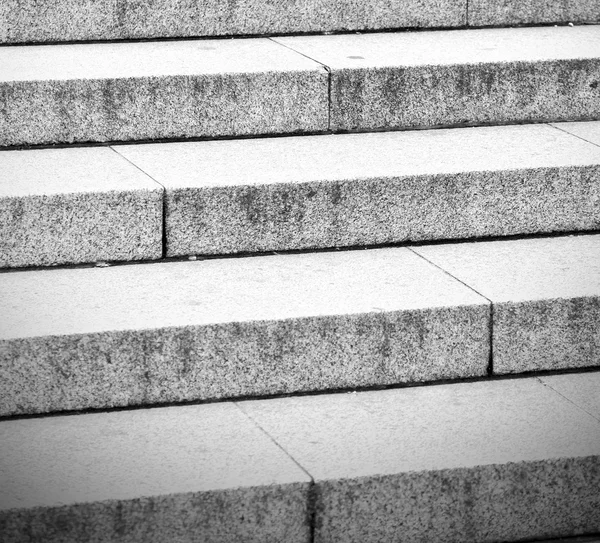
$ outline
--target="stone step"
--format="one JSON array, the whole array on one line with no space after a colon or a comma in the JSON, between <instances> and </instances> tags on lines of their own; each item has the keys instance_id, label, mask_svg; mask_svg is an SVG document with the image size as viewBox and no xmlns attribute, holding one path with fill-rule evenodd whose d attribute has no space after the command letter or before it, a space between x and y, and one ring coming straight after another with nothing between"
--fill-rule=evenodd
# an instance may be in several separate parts
<instances>
[{"instance_id":1,"label":"stone step","mask_svg":"<svg viewBox=\"0 0 600 543\"><path fill-rule=\"evenodd\" d=\"M108 147L0 152L0 267L38 266L111 260L144 260L161 258L163 251L163 188L122 157Z\"/></svg>"},{"instance_id":2,"label":"stone step","mask_svg":"<svg viewBox=\"0 0 600 543\"><path fill-rule=\"evenodd\" d=\"M115 146L115 150L166 188L166 255L215 254L354 246L428 240L456 239L600 229L600 147L568 134L557 123L555 130L546 125L533 125L257 139L251 140ZM600 145L600 122L567 124L565 128L593 131Z\"/></svg>"},{"instance_id":3,"label":"stone step","mask_svg":"<svg viewBox=\"0 0 600 543\"><path fill-rule=\"evenodd\" d=\"M337 131L393 129L468 124L497 124L521 122L594 120L600 118L600 26L494 29L451 31L390 33L351 35L282 37L274 40L327 66L330 72L330 130Z\"/></svg>"},{"instance_id":4,"label":"stone step","mask_svg":"<svg viewBox=\"0 0 600 543\"><path fill-rule=\"evenodd\" d=\"M149 2L102 0L4 0L0 5L0 43L77 41L82 40L107 40L207 36L276 34L314 32L356 31L386 29L504 25L539 23L600 22L600 9L595 0L564 0L560 1L536 0L399 0L370 0L358 3L348 0L297 0L282 2L250 0L244 2L225 3L215 0L191 1L154 0Z\"/></svg>"},{"instance_id":5,"label":"stone step","mask_svg":"<svg viewBox=\"0 0 600 543\"><path fill-rule=\"evenodd\" d=\"M600 122L474 128L139 145L87 148L0 151L0 267L39 266L102 261L145 260L168 256L207 255L384 244L401 242L593 230L600 228L600 146ZM578 136L585 131L585 142Z\"/></svg>"},{"instance_id":6,"label":"stone step","mask_svg":"<svg viewBox=\"0 0 600 543\"><path fill-rule=\"evenodd\" d=\"M467 30L243 39L0 47L0 94L3 100L0 119L0 146L115 141L301 133L325 131L361 131L475 124L592 120L600 117L600 26Z\"/></svg>"},{"instance_id":7,"label":"stone step","mask_svg":"<svg viewBox=\"0 0 600 543\"><path fill-rule=\"evenodd\" d=\"M476 543L511 542L600 533L600 408L596 391L582 390L578 383L591 383L600 388L600 372L559 376L555 377L502 380L363 392L0 421L0 525L5 543L74 541L121 542L203 541L207 543L238 541L334 542L425 541L433 543ZM568 383L559 394L554 387Z\"/></svg>"},{"instance_id":8,"label":"stone step","mask_svg":"<svg viewBox=\"0 0 600 543\"><path fill-rule=\"evenodd\" d=\"M2 274L0 297L3 301L0 342L0 415L11 415L317 391L483 377L491 371L497 374L600 366L600 234L565 237L398 248L131 265L97 268L10 272Z\"/></svg>"}]
</instances>

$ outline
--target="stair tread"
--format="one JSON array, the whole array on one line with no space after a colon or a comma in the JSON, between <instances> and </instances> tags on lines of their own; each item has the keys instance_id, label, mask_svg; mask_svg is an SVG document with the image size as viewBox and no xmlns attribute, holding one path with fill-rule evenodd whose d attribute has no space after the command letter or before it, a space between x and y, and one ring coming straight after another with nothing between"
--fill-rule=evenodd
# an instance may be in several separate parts
<instances>
[{"instance_id":1,"label":"stair tread","mask_svg":"<svg viewBox=\"0 0 600 543\"><path fill-rule=\"evenodd\" d=\"M191 40L157 42L80 44L45 46L17 46L0 48L0 90L6 94L6 107L1 119L0 145L9 146L98 141L120 141L229 136L386 129L525 122L591 120L600 114L596 87L600 57L600 26L529 28L384 33L225 40Z\"/></svg>"},{"instance_id":2,"label":"stair tread","mask_svg":"<svg viewBox=\"0 0 600 543\"><path fill-rule=\"evenodd\" d=\"M204 516L214 513L206 496L229 490L236 499L237 515L246 515L246 523L232 520L232 502L222 500L220 513L250 539L271 523L294 528L299 541L308 541L308 483L315 485L314 520L316 540L372 541L401 533L410 539L427 536L429 541L502 541L594 532L600 524L597 489L600 452L600 422L575 405L581 402L576 385L564 396L534 378L515 379L342 394L324 395L4 421L0 421L0 449L3 461L0 512L16 532L29 522L43 533L59 514L72 513L67 531L100 525L107 541L120 525L122 534L138 529L151 541L158 541L174 523L168 521L155 531L156 516L169 519L178 514ZM269 489L272 493L257 506L244 497L248 487ZM136 509L129 503L141 500L153 505L133 523L126 518ZM551 508L554 514L531 517L531 507ZM267 510L262 522L243 509ZM588 380L600 387L600 372L585 374ZM190 524L200 534L210 522ZM83 518L77 509L92 504ZM467 513L465 503L477 513L472 517ZM578 379L564 374L562 380Z\"/></svg>"},{"instance_id":3,"label":"stair tread","mask_svg":"<svg viewBox=\"0 0 600 543\"><path fill-rule=\"evenodd\" d=\"M0 168L2 175L0 182L0 267L36 266L107 260L158 259L162 254L163 188L111 149L103 148L74 148L27 151L5 151L0 153Z\"/></svg>"},{"instance_id":4,"label":"stair tread","mask_svg":"<svg viewBox=\"0 0 600 543\"><path fill-rule=\"evenodd\" d=\"M483 376L487 374L492 336L494 372L505 373L597 365L600 346L598 330L600 298L600 235L456 244L424 247L382 249L121 266L105 268L49 270L5 273L0 288L5 302L0 347L3 353L2 410L4 414L37 412L332 389ZM502 295L505 282L516 294L508 303ZM493 306L490 330L490 299Z\"/></svg>"},{"instance_id":5,"label":"stair tread","mask_svg":"<svg viewBox=\"0 0 600 543\"><path fill-rule=\"evenodd\" d=\"M487 236L592 229L599 227L597 170L600 157L600 148L545 125L529 125L402 132L394 132L231 141L114 146L115 150L166 187L167 255L172 256L378 244L413 240L471 238ZM550 184L554 190L540 191L540 184Z\"/></svg>"},{"instance_id":6,"label":"stair tread","mask_svg":"<svg viewBox=\"0 0 600 543\"><path fill-rule=\"evenodd\" d=\"M118 260L149 259L161 257L162 205L165 201L166 256L219 254L380 244L416 240L455 239L597 229L600 224L599 192L600 148L592 143L600 125L596 122L487 127L416 131L112 146L112 150L103 147L1 151L0 210L0 266L10 267ZM106 210L108 199L118 199ZM589 143L576 136L586 133Z\"/></svg>"}]
</instances>

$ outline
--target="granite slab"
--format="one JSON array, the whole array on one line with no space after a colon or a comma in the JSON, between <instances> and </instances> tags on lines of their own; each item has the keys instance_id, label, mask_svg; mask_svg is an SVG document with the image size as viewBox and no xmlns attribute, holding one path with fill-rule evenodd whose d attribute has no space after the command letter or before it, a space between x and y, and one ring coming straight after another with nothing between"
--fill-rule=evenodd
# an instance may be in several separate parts
<instances>
[{"instance_id":1,"label":"granite slab","mask_svg":"<svg viewBox=\"0 0 600 543\"><path fill-rule=\"evenodd\" d=\"M0 282L3 309L0 318L0 414L5 415L250 396L460 378L486 375L489 356L489 304L481 297L407 249L373 250L131 265L102 268L48 270L6 273Z\"/></svg>"},{"instance_id":2,"label":"granite slab","mask_svg":"<svg viewBox=\"0 0 600 543\"><path fill-rule=\"evenodd\" d=\"M600 531L600 423L535 378L529 378L351 393L241 402L237 404L313 477L315 485L315 542L343 542L413 541L478 543L533 540Z\"/></svg>"},{"instance_id":3,"label":"granite slab","mask_svg":"<svg viewBox=\"0 0 600 543\"><path fill-rule=\"evenodd\" d=\"M83 262L156 259L162 257L163 188L109 148L74 148L19 151L4 151L0 153L0 267L45 266Z\"/></svg>"},{"instance_id":4,"label":"granite slab","mask_svg":"<svg viewBox=\"0 0 600 543\"><path fill-rule=\"evenodd\" d=\"M600 366L600 235L582 235L537 239L468 243L444 246L419 247L414 250L469 286L493 303L493 371L499 374L581 367Z\"/></svg>"},{"instance_id":5,"label":"granite slab","mask_svg":"<svg viewBox=\"0 0 600 543\"><path fill-rule=\"evenodd\" d=\"M473 26L560 23L591 23L600 21L600 7L596 0L563 0L559 2L552 0L469 0L468 17L469 24Z\"/></svg>"},{"instance_id":6,"label":"granite slab","mask_svg":"<svg viewBox=\"0 0 600 543\"><path fill-rule=\"evenodd\" d=\"M553 123L553 126L558 129L574 135L582 139L595 145L600 146L600 121L590 121L588 122Z\"/></svg>"},{"instance_id":7,"label":"granite slab","mask_svg":"<svg viewBox=\"0 0 600 543\"><path fill-rule=\"evenodd\" d=\"M466 25L466 0L371 0L364 2L353 0L291 0L284 2L273 0L250 0L242 2L222 2L218 0L155 0L140 2L133 0L4 0L0 5L0 43L158 38L163 37L249 35L403 28L452 27Z\"/></svg>"},{"instance_id":8,"label":"granite slab","mask_svg":"<svg viewBox=\"0 0 600 543\"><path fill-rule=\"evenodd\" d=\"M561 375L545 376L539 378L542 383L551 388L582 409L599 420L600 420L600 372L586 372L584 373L572 373Z\"/></svg>"},{"instance_id":9,"label":"granite slab","mask_svg":"<svg viewBox=\"0 0 600 543\"><path fill-rule=\"evenodd\" d=\"M84 541L105 542L193 542L228 543L232 541L267 542L285 541L309 543L308 506L309 477L258 428L232 404L206 405L4 421L0 421L0 528L3 543Z\"/></svg>"},{"instance_id":10,"label":"granite slab","mask_svg":"<svg viewBox=\"0 0 600 543\"><path fill-rule=\"evenodd\" d=\"M269 133L292 133L327 129L328 106L327 97L328 75L321 65L266 38L243 40L164 41L4 47L0 49L0 102L4 103L0 116L0 146L199 137L255 135Z\"/></svg>"},{"instance_id":11,"label":"granite slab","mask_svg":"<svg viewBox=\"0 0 600 543\"><path fill-rule=\"evenodd\" d=\"M113 146L118 152L166 188L166 249L169 256L218 254L381 244L408 241L472 238L563 231L600 229L600 148L546 125L527 125L358 134Z\"/></svg>"},{"instance_id":12,"label":"granite slab","mask_svg":"<svg viewBox=\"0 0 600 543\"><path fill-rule=\"evenodd\" d=\"M592 120L600 116L600 26L582 26L578 27L551 27L384 33L353 35L281 37L277 41L328 66L331 71L331 129L335 131L365 131L379 129L422 128L438 126L527 122Z\"/></svg>"}]
</instances>

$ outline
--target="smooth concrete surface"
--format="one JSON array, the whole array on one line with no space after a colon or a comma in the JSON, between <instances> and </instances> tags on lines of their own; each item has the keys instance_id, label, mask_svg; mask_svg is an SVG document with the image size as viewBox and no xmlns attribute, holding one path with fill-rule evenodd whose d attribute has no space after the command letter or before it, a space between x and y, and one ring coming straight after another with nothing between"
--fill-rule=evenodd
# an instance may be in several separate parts
<instances>
[{"instance_id":1,"label":"smooth concrete surface","mask_svg":"<svg viewBox=\"0 0 600 543\"><path fill-rule=\"evenodd\" d=\"M489 353L489 304L478 295L407 249L376 250L259 257L85 269L46 270L5 274L0 283L0 297L3 301L0 331L0 413L4 415L269 394L457 378L486 375Z\"/></svg>"},{"instance_id":2,"label":"smooth concrete surface","mask_svg":"<svg viewBox=\"0 0 600 543\"><path fill-rule=\"evenodd\" d=\"M600 22L600 6L596 0L469 0L468 15L469 24L473 26L500 25L555 23L565 23Z\"/></svg>"},{"instance_id":3,"label":"smooth concrete surface","mask_svg":"<svg viewBox=\"0 0 600 543\"><path fill-rule=\"evenodd\" d=\"M571 134L595 145L600 146L600 121L590 121L588 122L552 123L554 127Z\"/></svg>"},{"instance_id":4,"label":"smooth concrete surface","mask_svg":"<svg viewBox=\"0 0 600 543\"><path fill-rule=\"evenodd\" d=\"M241 402L237 404L313 477L315 484L315 542L427 541L476 543L538 539L600 531L600 422L533 378L408 388L402 389Z\"/></svg>"},{"instance_id":5,"label":"smooth concrete surface","mask_svg":"<svg viewBox=\"0 0 600 543\"><path fill-rule=\"evenodd\" d=\"M518 373L526 371L595 366L600 366L600 235L582 235L539 239L465 243L414 248L416 252L472 288L493 303L493 368L495 373Z\"/></svg>"},{"instance_id":6,"label":"smooth concrete surface","mask_svg":"<svg viewBox=\"0 0 600 543\"><path fill-rule=\"evenodd\" d=\"M328 106L327 102L328 74L322 66L268 39L259 38L248 40L216 40L0 47L0 95L4 103L0 120L0 146L96 141L252 135L267 133L317 131L327 129Z\"/></svg>"},{"instance_id":7,"label":"smooth concrete surface","mask_svg":"<svg viewBox=\"0 0 600 543\"><path fill-rule=\"evenodd\" d=\"M539 377L540 381L560 394L591 415L600 420L600 372L587 372L581 373L549 376Z\"/></svg>"},{"instance_id":8,"label":"smooth concrete surface","mask_svg":"<svg viewBox=\"0 0 600 543\"><path fill-rule=\"evenodd\" d=\"M490 123L591 120L600 116L600 91L596 85L600 80L600 26L492 29L368 34L356 35L283 37L276 40L331 68L331 128L336 131L385 129Z\"/></svg>"},{"instance_id":9,"label":"smooth concrete surface","mask_svg":"<svg viewBox=\"0 0 600 543\"><path fill-rule=\"evenodd\" d=\"M308 494L310 478L267 436L232 404L205 405L7 421L0 421L0 532L3 543L42 541L50 543L69 541L118 542L213 542L228 543L234 541L271 542L288 541L309 543Z\"/></svg>"},{"instance_id":10,"label":"smooth concrete surface","mask_svg":"<svg viewBox=\"0 0 600 543\"><path fill-rule=\"evenodd\" d=\"M439 130L316 136L118 146L113 148L166 188L167 255L212 254L379 244L414 240L453 239L563 231L580 231L600 228L600 148L547 125L530 125Z\"/></svg>"},{"instance_id":11,"label":"smooth concrete surface","mask_svg":"<svg viewBox=\"0 0 600 543\"><path fill-rule=\"evenodd\" d=\"M0 43L93 40L193 36L206 36L337 31L416 27L450 27L466 25L466 0L370 0L366 2L355 0L291 0L284 2L276 0L248 0L241 2L224 2L217 0L149 0L142 2L131 0L4 0L0 5Z\"/></svg>"},{"instance_id":12,"label":"smooth concrete surface","mask_svg":"<svg viewBox=\"0 0 600 543\"><path fill-rule=\"evenodd\" d=\"M131 260L156 259L162 257L163 188L109 148L75 148L0 152L0 267L42 266L110 260Z\"/></svg>"}]
</instances>

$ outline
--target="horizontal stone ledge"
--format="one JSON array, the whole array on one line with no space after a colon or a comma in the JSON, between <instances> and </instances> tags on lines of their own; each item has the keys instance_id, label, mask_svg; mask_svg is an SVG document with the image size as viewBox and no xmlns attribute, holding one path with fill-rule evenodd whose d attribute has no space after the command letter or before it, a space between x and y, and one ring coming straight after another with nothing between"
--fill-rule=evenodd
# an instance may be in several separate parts
<instances>
[{"instance_id":1,"label":"horizontal stone ledge","mask_svg":"<svg viewBox=\"0 0 600 543\"><path fill-rule=\"evenodd\" d=\"M592 230L600 228L600 148L548 125L530 125L422 131L276 138L230 141L117 146L113 148L166 188L166 250L167 256L204 255L381 244L401 242ZM600 123L573 123L573 127L588 124L600 127Z\"/></svg>"},{"instance_id":2,"label":"horizontal stone ledge","mask_svg":"<svg viewBox=\"0 0 600 543\"><path fill-rule=\"evenodd\" d=\"M489 302L407 249L382 250L292 255L80 269L5 273L0 284L0 296L3 300L3 324L0 335L0 415L6 415L227 398L485 376L489 359Z\"/></svg>"},{"instance_id":3,"label":"horizontal stone ledge","mask_svg":"<svg viewBox=\"0 0 600 543\"><path fill-rule=\"evenodd\" d=\"M0 117L0 146L140 140L170 138L236 136L284 133L319 132L327 129L328 107L328 74L322 66L270 40L261 38L249 40L219 40L119 43L8 47L0 48L0 98L4 106Z\"/></svg>"}]
</instances>

